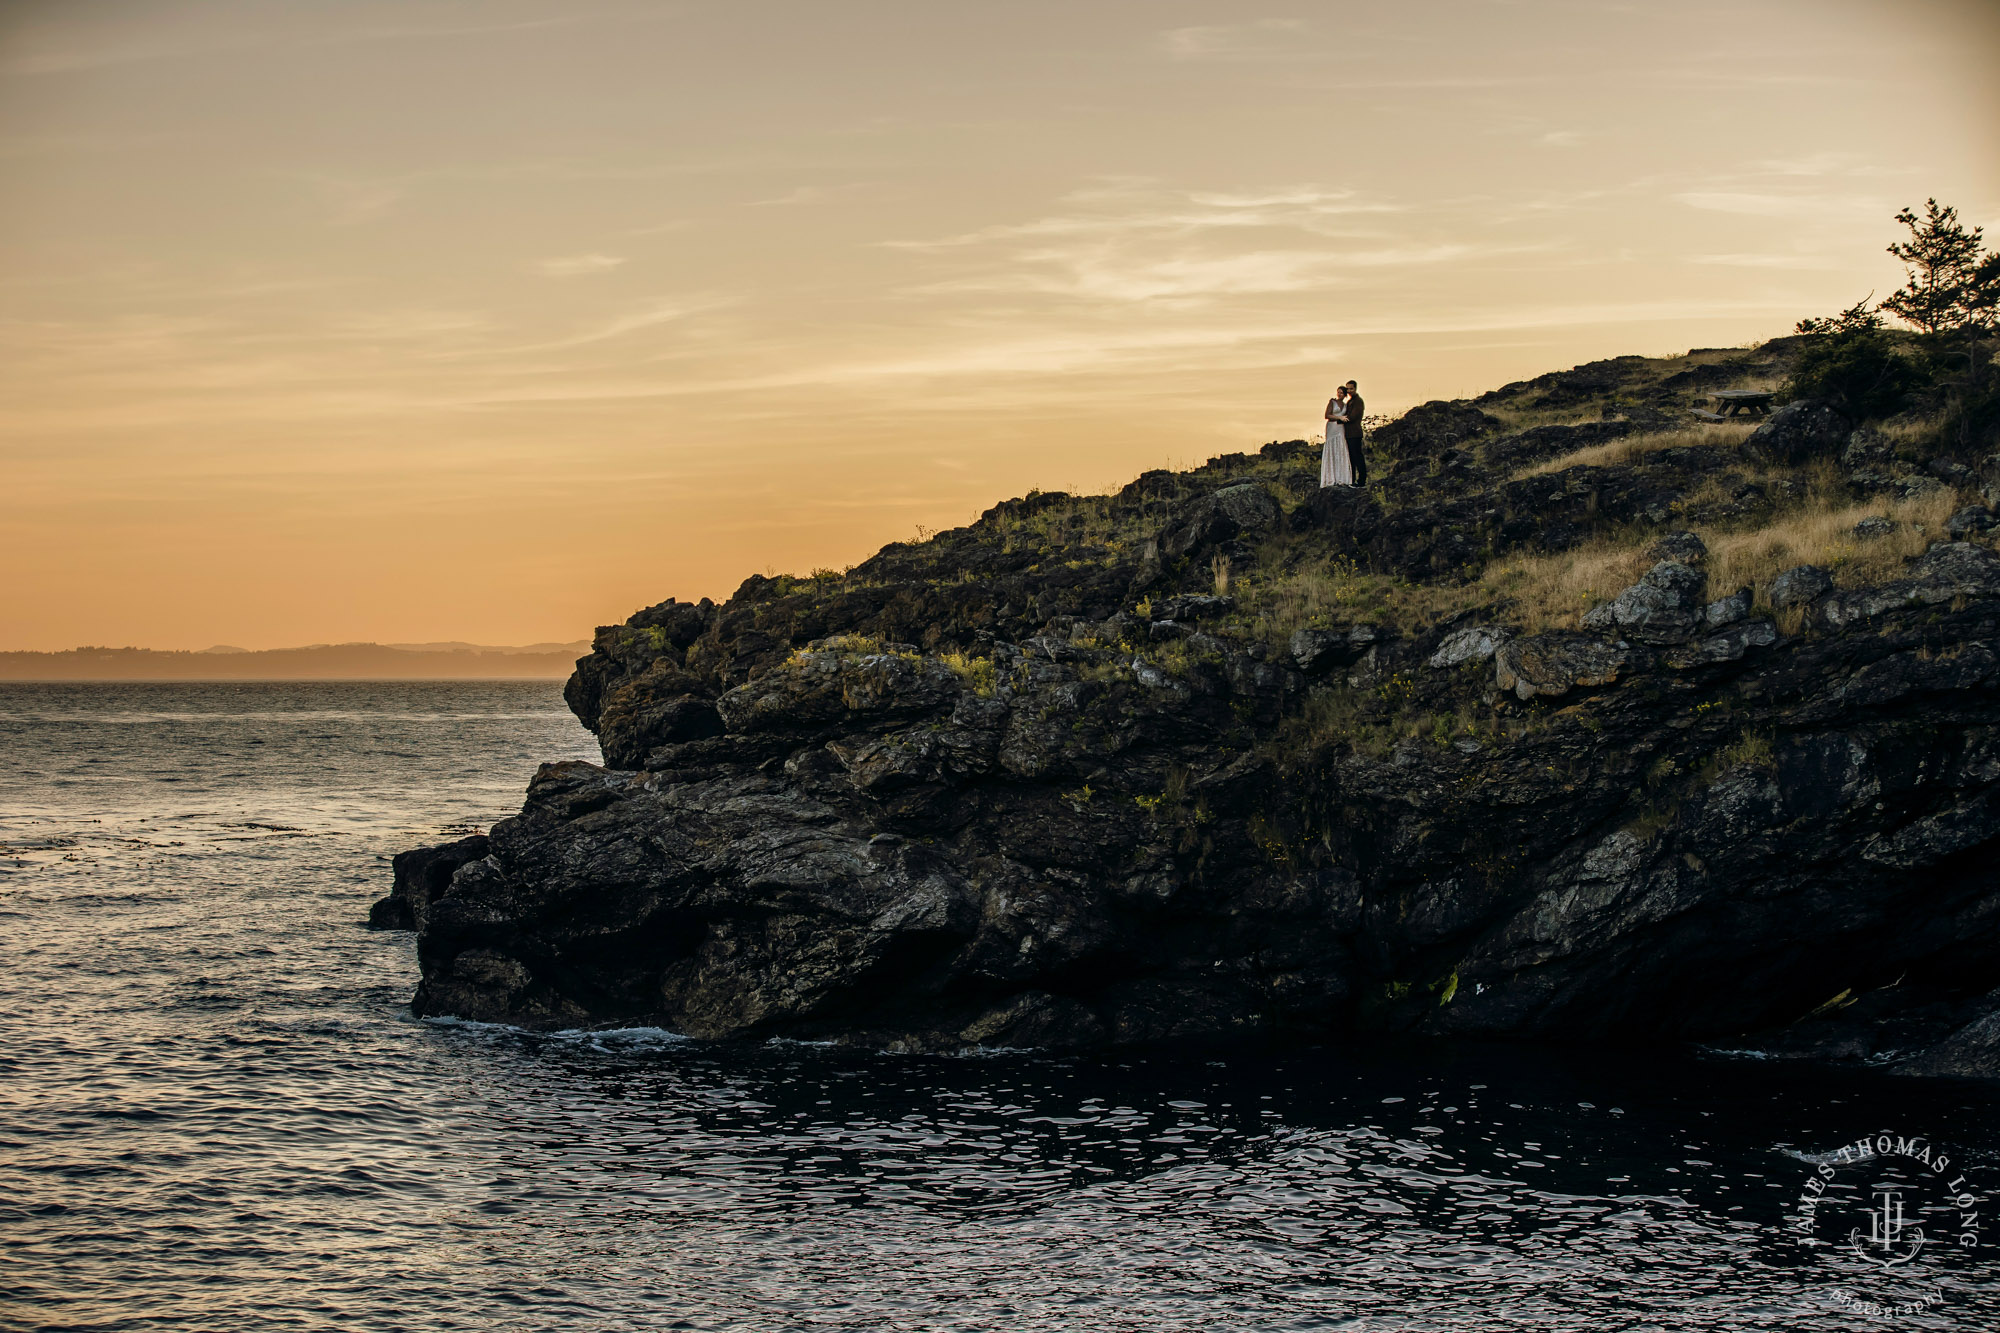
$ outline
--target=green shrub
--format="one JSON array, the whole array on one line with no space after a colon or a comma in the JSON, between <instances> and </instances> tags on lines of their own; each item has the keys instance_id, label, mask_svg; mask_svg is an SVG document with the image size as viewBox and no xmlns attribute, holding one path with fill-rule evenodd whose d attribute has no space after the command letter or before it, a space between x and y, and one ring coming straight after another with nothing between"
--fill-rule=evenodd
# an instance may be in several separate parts
<instances>
[{"instance_id":1,"label":"green shrub","mask_svg":"<svg viewBox=\"0 0 2000 1333\"><path fill-rule=\"evenodd\" d=\"M1800 321L1796 330L1807 336L1785 390L1791 400L1822 399L1830 401L1858 422L1892 415L1907 403L1913 391L1928 385L1932 379L1914 359L1906 354L1865 299L1833 317Z\"/></svg>"}]
</instances>

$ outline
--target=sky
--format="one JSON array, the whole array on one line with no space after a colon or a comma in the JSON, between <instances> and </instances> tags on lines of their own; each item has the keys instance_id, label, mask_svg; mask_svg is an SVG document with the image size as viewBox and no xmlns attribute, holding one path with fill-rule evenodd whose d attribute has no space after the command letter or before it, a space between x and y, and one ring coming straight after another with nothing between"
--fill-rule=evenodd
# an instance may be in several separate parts
<instances>
[{"instance_id":1,"label":"sky","mask_svg":"<svg viewBox=\"0 0 2000 1333\"><path fill-rule=\"evenodd\" d=\"M1934 194L1980 224L2000 219L2000 7L1987 0L1739 0L1661 4L1478 0L1316 4L539 0L0 0L0 649L460 639L494 644L573 639L664 597L726 596L746 574L836 568L1030 490L1106 491L1144 470L1313 434L1332 385L1353 376L1379 413L1607 356L1750 343L1897 285L1895 209Z\"/></svg>"}]
</instances>

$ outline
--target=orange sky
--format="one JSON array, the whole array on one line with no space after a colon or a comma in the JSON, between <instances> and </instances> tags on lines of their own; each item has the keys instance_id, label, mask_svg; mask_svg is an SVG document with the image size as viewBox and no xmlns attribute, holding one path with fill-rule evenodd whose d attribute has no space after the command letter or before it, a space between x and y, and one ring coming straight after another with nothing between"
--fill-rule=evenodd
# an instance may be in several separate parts
<instances>
[{"instance_id":1,"label":"orange sky","mask_svg":"<svg viewBox=\"0 0 2000 1333\"><path fill-rule=\"evenodd\" d=\"M725 595L746 573L846 565L922 526L949 526L1028 488L1106 489L1147 468L1311 433L1332 382L1358 376L1375 411L1472 391L1598 356L1748 342L1896 285L1890 213L1931 193L2000 225L2000 6L1989 3L1356 3L1259 9L1215 3L662 3L525 0L28 2L0 3L0 607L0 649L463 639L493 643L572 639L664 596Z\"/></svg>"}]
</instances>

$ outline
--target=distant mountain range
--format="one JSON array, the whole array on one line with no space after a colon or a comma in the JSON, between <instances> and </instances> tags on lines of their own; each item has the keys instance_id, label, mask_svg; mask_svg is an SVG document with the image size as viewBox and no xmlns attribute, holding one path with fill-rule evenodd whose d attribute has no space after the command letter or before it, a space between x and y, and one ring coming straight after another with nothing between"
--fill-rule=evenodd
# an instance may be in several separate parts
<instances>
[{"instance_id":1,"label":"distant mountain range","mask_svg":"<svg viewBox=\"0 0 2000 1333\"><path fill-rule=\"evenodd\" d=\"M588 641L504 647L447 641L411 644L319 644L296 648L254 651L221 644L201 651L165 651L132 647L83 647L61 652L0 652L0 680L387 679L566 678L577 659L591 649Z\"/></svg>"}]
</instances>

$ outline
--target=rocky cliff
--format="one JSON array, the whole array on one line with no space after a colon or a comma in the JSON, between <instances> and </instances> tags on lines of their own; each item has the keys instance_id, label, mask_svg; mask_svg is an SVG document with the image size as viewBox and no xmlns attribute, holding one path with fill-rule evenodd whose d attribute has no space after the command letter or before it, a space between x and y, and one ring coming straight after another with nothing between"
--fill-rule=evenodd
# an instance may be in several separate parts
<instances>
[{"instance_id":1,"label":"rocky cliff","mask_svg":"<svg viewBox=\"0 0 2000 1333\"><path fill-rule=\"evenodd\" d=\"M665 602L599 632L565 696L602 742L606 765L549 764L491 835L405 854L374 924L419 931L418 1012L547 1027L645 1021L705 1038L786 1034L917 1049L1332 1036L1357 1029L1588 1039L1698 1040L1946 1074L2000 1075L2000 565L1990 545L2000 456L1929 437L1921 419L1859 429L1820 404L1796 404L1758 427L1682 427L1690 394L1782 375L1785 344L1660 360L1618 358L1410 413L1374 433L1372 491L1317 490L1317 448L1296 442L1140 478L1113 496L1029 495L923 543L893 545L843 575L748 580L726 604Z\"/></svg>"}]
</instances>

